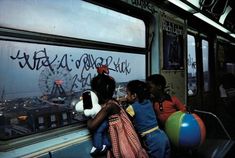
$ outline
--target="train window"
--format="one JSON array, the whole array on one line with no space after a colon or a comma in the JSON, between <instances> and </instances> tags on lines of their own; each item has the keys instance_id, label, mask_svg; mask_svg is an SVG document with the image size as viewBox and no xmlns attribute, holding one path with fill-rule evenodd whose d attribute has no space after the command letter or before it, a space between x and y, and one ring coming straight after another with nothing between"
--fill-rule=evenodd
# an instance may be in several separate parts
<instances>
[{"instance_id":1,"label":"train window","mask_svg":"<svg viewBox=\"0 0 235 158\"><path fill-rule=\"evenodd\" d=\"M235 63L226 63L226 72L235 74Z\"/></svg>"},{"instance_id":2,"label":"train window","mask_svg":"<svg viewBox=\"0 0 235 158\"><path fill-rule=\"evenodd\" d=\"M124 14L99 6L80 0L76 1L70 0L69 1L59 0L55 2L48 0L44 1L36 0L33 1L29 0L24 1L12 0L11 1L5 0L0 0L0 26L3 27L16 29L43 33L63 36L76 38L88 40L104 42L138 47L145 48L145 25L143 21L134 17L128 16Z\"/></svg>"},{"instance_id":3,"label":"train window","mask_svg":"<svg viewBox=\"0 0 235 158\"><path fill-rule=\"evenodd\" d=\"M205 92L209 91L209 81L210 77L209 68L209 48L208 41L203 39L202 42L202 52L203 62L202 60L203 64L202 62L203 66L203 70L204 86L204 90Z\"/></svg>"},{"instance_id":4,"label":"train window","mask_svg":"<svg viewBox=\"0 0 235 158\"><path fill-rule=\"evenodd\" d=\"M130 16L120 13L83 1L64 1L60 0L54 4L52 1L33 1L27 0L23 2L15 0L11 1L3 0L0 3L0 81L0 140L7 140L62 127L76 123L81 124L87 119L82 114L76 113L71 105L72 100L79 97L83 90L90 88L90 80L97 74L96 67L102 65L107 65L111 76L114 77L117 83L117 89L116 98L123 93L122 88L129 80L138 79L144 80L146 77L146 55L145 51L146 35L146 29L143 21ZM66 36L62 44L59 42L48 42L46 38L41 38L40 43L36 43L37 40L32 39L27 36L20 36L17 32L9 41L8 32L15 32L15 29L19 29L20 35L33 31L35 35L31 38L43 36L40 33L47 33L50 39L56 39L60 36ZM72 47L68 44L70 40L74 40L74 37L82 40ZM91 40L88 46L83 46L84 39ZM107 42L105 46L111 47L104 47L100 42ZM136 47L145 49L139 49L136 53ZM113 50L113 44L117 45ZM122 45L128 45L128 48Z\"/></svg>"},{"instance_id":5,"label":"train window","mask_svg":"<svg viewBox=\"0 0 235 158\"><path fill-rule=\"evenodd\" d=\"M188 54L188 95L191 96L196 94L197 92L197 77L196 60L196 46L195 37L191 35L187 35L187 46L188 52L187 50Z\"/></svg>"},{"instance_id":6,"label":"train window","mask_svg":"<svg viewBox=\"0 0 235 158\"><path fill-rule=\"evenodd\" d=\"M110 71L110 75L114 77L120 90L127 81L134 79L145 79L146 70L145 63L145 54L136 54L124 52L107 51L101 50L48 45L0 40L0 57L0 74L1 78L0 87L1 96L0 105L0 139L7 139L39 132L59 127L66 125L85 121L83 115L74 112L71 106L72 99L79 98L81 91L89 88L91 79L96 73L96 67L103 64L108 65ZM141 67L138 65L142 62Z\"/></svg>"}]
</instances>

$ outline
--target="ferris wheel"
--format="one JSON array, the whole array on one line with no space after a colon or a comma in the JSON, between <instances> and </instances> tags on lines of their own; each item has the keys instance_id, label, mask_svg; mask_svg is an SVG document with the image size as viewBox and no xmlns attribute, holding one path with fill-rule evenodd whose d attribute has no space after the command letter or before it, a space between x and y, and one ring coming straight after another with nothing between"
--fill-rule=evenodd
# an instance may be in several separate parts
<instances>
[{"instance_id":1,"label":"ferris wheel","mask_svg":"<svg viewBox=\"0 0 235 158\"><path fill-rule=\"evenodd\" d=\"M68 92L71 91L72 83L72 77L69 71L65 68L58 67L57 65L53 65L52 68L48 67L47 67L41 71L39 78L39 86L44 96L45 95L57 95L55 96L61 95L65 95L67 91Z\"/></svg>"}]
</instances>

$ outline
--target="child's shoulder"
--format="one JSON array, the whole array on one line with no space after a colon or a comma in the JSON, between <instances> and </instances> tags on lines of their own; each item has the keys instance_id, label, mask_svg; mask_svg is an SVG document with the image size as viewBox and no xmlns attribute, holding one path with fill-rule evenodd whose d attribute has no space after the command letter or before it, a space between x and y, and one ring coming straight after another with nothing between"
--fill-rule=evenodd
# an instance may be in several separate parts
<instances>
[{"instance_id":1,"label":"child's shoulder","mask_svg":"<svg viewBox=\"0 0 235 158\"><path fill-rule=\"evenodd\" d=\"M178 102L179 100L179 98L177 96L173 95L171 97L171 101L174 102Z\"/></svg>"},{"instance_id":2,"label":"child's shoulder","mask_svg":"<svg viewBox=\"0 0 235 158\"><path fill-rule=\"evenodd\" d=\"M178 97L174 95L173 96L172 94L171 99L178 99Z\"/></svg>"},{"instance_id":3,"label":"child's shoulder","mask_svg":"<svg viewBox=\"0 0 235 158\"><path fill-rule=\"evenodd\" d=\"M113 99L111 99L109 100L104 104L103 108L105 108L107 112L112 114L115 113L119 113L121 107L119 103L117 103L119 102Z\"/></svg>"}]
</instances>

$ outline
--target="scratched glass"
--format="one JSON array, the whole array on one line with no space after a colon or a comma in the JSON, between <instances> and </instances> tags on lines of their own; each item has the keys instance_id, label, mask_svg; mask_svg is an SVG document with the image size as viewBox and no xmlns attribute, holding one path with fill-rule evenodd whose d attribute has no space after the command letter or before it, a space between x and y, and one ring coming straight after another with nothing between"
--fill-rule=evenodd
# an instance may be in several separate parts
<instances>
[{"instance_id":1,"label":"scratched glass","mask_svg":"<svg viewBox=\"0 0 235 158\"><path fill-rule=\"evenodd\" d=\"M187 35L187 48L188 56L187 54L188 58L187 62L188 64L188 95L190 96L195 95L197 92L197 75L196 58L196 45L194 36L190 35Z\"/></svg>"},{"instance_id":2,"label":"scratched glass","mask_svg":"<svg viewBox=\"0 0 235 158\"><path fill-rule=\"evenodd\" d=\"M81 123L87 119L83 115L76 113L71 105L72 99L81 97L81 92L85 89L90 89L90 79L97 74L96 67L100 65L108 65L110 74L117 81L117 87L115 97L120 97L125 95L125 85L129 80L138 79L145 80L146 66L145 54L135 54L127 52L122 52L71 47L59 46L31 43L8 41L0 40L0 74L1 78L0 87L0 139L6 139L18 137L49 130L77 123ZM138 65L142 62L142 66Z\"/></svg>"},{"instance_id":3,"label":"scratched glass","mask_svg":"<svg viewBox=\"0 0 235 158\"><path fill-rule=\"evenodd\" d=\"M63 36L96 41L139 47L140 48L146 48L145 42L146 32L145 24L142 20L99 6L80 0L56 0L56 4L53 0L10 0L0 0L0 27L6 28L10 28L29 31Z\"/></svg>"},{"instance_id":4,"label":"scratched glass","mask_svg":"<svg viewBox=\"0 0 235 158\"><path fill-rule=\"evenodd\" d=\"M204 85L203 83L204 87L204 91L206 92L210 90L209 87L210 89L210 78L209 63L209 44L207 40L203 40L201 41L202 47L202 52L203 62L202 60L203 64L202 62L203 66L203 73Z\"/></svg>"}]
</instances>

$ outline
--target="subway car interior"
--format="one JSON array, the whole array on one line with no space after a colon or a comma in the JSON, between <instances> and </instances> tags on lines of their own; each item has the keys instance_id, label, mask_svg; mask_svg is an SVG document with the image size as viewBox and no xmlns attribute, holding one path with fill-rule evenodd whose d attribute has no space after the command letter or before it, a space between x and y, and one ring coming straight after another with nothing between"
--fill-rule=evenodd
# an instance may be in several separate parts
<instances>
[{"instance_id":1,"label":"subway car interior","mask_svg":"<svg viewBox=\"0 0 235 158\"><path fill-rule=\"evenodd\" d=\"M199 125L204 127L198 131L192 128L184 135L178 134L174 128L170 129L178 139L186 137L187 142L199 135L199 144L190 146L185 142L178 146L173 143L171 157L176 158L231 158L235 157L235 46L235 0L229 0L95 0L0 0L0 158L91 158L90 151L92 147L92 135L87 126L88 117L75 109L75 101L79 100L84 91L90 89L92 78L97 75L97 67L104 65L108 67L109 75L115 79L116 83L114 98L118 99L126 96L126 86L129 81L138 79L144 81L152 74L161 74L167 79L166 92L170 95L178 97L187 108L187 114L199 117L201 121ZM180 124L178 129L184 128L184 124ZM230 75L234 77L231 79L225 78ZM105 154L98 157L106 157Z\"/></svg>"}]
</instances>

